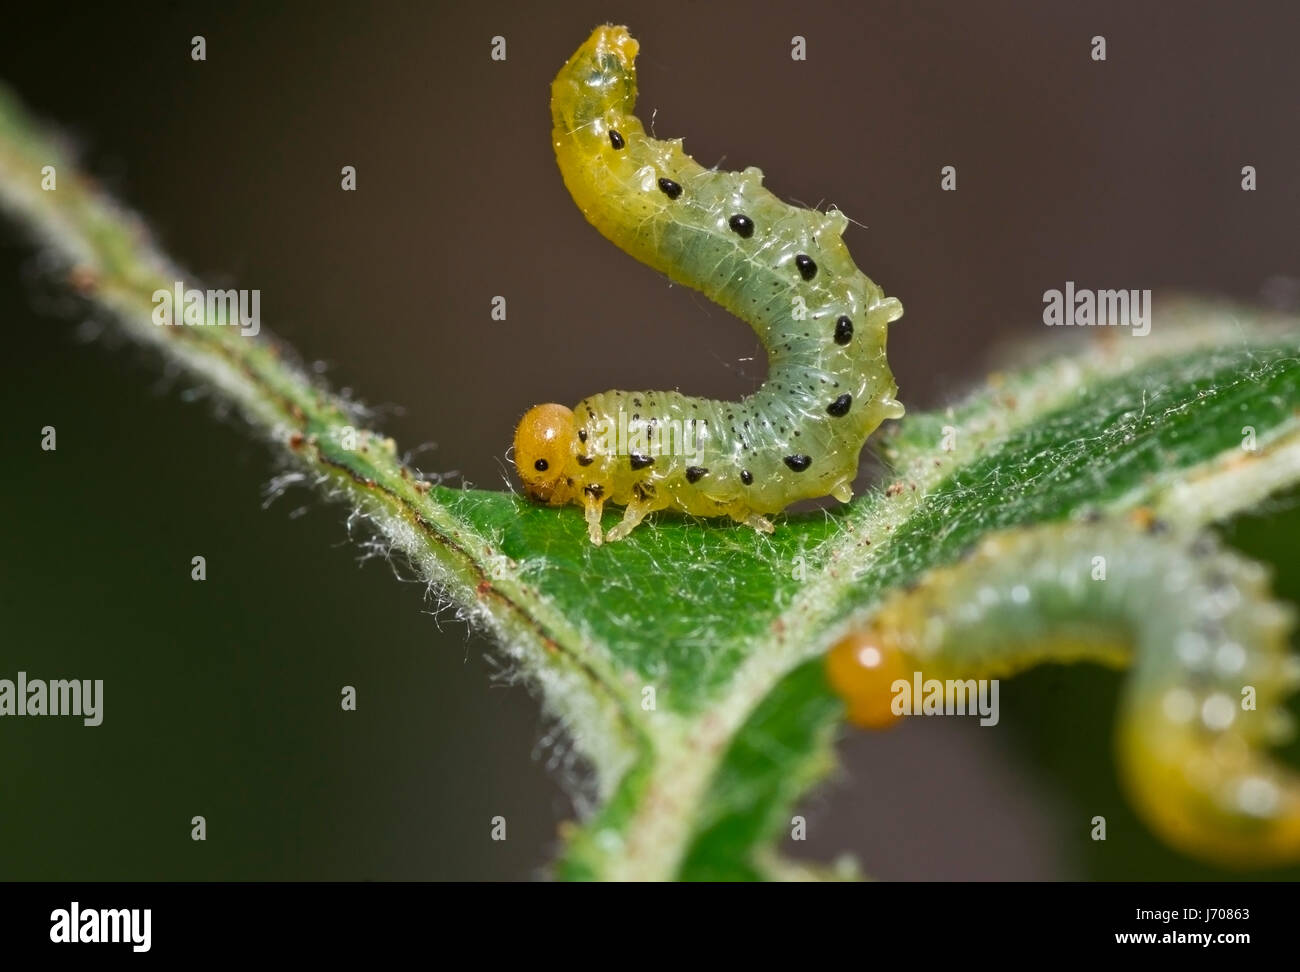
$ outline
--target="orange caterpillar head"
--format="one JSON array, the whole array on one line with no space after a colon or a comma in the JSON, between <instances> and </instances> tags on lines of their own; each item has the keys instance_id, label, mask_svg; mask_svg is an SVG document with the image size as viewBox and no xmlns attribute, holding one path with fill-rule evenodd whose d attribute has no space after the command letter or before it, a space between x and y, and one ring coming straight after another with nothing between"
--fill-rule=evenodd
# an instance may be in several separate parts
<instances>
[{"instance_id":1,"label":"orange caterpillar head","mask_svg":"<svg viewBox=\"0 0 1300 972\"><path fill-rule=\"evenodd\" d=\"M826 656L826 672L832 688L846 703L848 720L861 728L883 729L893 727L900 717L892 708L894 681L901 679L905 681L910 677L903 652L895 639L878 629L870 627L849 635L837 643Z\"/></svg>"},{"instance_id":2,"label":"orange caterpillar head","mask_svg":"<svg viewBox=\"0 0 1300 972\"><path fill-rule=\"evenodd\" d=\"M577 452L578 439L574 414L570 409L557 403L536 405L523 415L516 430L514 441L514 460L526 494L535 501L553 506L561 506L571 501L578 488L574 483L572 470Z\"/></svg>"}]
</instances>

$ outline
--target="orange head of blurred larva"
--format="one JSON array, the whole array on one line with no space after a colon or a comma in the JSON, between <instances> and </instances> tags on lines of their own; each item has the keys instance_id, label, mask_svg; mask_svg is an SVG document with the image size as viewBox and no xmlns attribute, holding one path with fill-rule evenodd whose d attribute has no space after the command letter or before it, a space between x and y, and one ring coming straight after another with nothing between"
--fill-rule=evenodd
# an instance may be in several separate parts
<instances>
[{"instance_id":1,"label":"orange head of blurred larva","mask_svg":"<svg viewBox=\"0 0 1300 972\"><path fill-rule=\"evenodd\" d=\"M912 675L907 669L906 658L896 639L878 629L870 627L846 636L832 648L826 658L827 677L833 689L846 703L848 720L861 728L882 729L894 726L900 717L893 709L894 683L900 679L908 681Z\"/></svg>"},{"instance_id":2,"label":"orange head of blurred larva","mask_svg":"<svg viewBox=\"0 0 1300 972\"><path fill-rule=\"evenodd\" d=\"M577 452L577 432L574 414L569 408L553 403L534 406L520 420L514 439L514 460L526 494L535 501L553 506L561 506L571 501L579 487L574 483L572 470Z\"/></svg>"}]
</instances>

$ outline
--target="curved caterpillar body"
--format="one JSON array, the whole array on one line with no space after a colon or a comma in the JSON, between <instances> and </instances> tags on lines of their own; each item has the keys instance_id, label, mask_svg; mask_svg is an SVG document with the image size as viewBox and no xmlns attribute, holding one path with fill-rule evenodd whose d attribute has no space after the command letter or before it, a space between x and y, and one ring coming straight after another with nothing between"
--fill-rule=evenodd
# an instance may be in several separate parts
<instances>
[{"instance_id":1,"label":"curved caterpillar body","mask_svg":"<svg viewBox=\"0 0 1300 972\"><path fill-rule=\"evenodd\" d=\"M1263 747L1287 737L1290 725L1281 698L1300 681L1296 658L1287 653L1293 611L1269 599L1266 569L1220 548L1213 537L1142 533L1125 521L1090 524L1058 524L992 535L961 563L931 571L916 588L885 600L866 628L839 642L827 657L828 679L848 704L850 721L873 728L889 724L892 680L920 671L926 679L1000 677L1040 662L1096 661L1132 667L1121 701L1116 743L1121 771L1131 797L1156 832L1185 851L1234 866L1273 865L1300 860L1300 775L1270 759Z\"/></svg>"},{"instance_id":2,"label":"curved caterpillar body","mask_svg":"<svg viewBox=\"0 0 1300 972\"><path fill-rule=\"evenodd\" d=\"M727 516L769 533L773 527L764 517L800 499L826 496L850 500L861 448L869 434L885 419L900 417L903 410L884 354L886 327L903 309L856 268L841 238L848 221L838 209L825 213L788 206L762 187L762 171L752 167L737 173L706 169L682 152L681 141L650 138L632 112L636 96L635 56L638 45L621 26L598 28L562 69L552 85L553 142L565 184L589 221L620 248L680 283L695 288L751 324L769 355L769 378L756 393L737 403L694 398L674 392L605 392L585 399L572 410L555 404L535 406L522 418L515 435L515 462L529 497L551 505L583 504L592 543L624 538L650 511L668 508L703 516ZM599 520L606 501L627 507L622 522L603 536Z\"/></svg>"}]
</instances>

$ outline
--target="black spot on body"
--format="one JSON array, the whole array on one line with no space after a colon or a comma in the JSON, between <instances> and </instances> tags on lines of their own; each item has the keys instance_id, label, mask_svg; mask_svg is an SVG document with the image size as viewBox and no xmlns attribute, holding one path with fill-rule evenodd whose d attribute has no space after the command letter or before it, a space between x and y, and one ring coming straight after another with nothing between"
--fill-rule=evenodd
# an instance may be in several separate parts
<instances>
[{"instance_id":1,"label":"black spot on body","mask_svg":"<svg viewBox=\"0 0 1300 972\"><path fill-rule=\"evenodd\" d=\"M577 459L578 465L585 467L590 465L594 461L592 457L585 455L578 455Z\"/></svg>"},{"instance_id":2,"label":"black spot on body","mask_svg":"<svg viewBox=\"0 0 1300 972\"><path fill-rule=\"evenodd\" d=\"M796 472L801 472L807 469L811 464L812 458L806 455L796 454L795 455L785 456L783 461L787 467Z\"/></svg>"},{"instance_id":3,"label":"black spot on body","mask_svg":"<svg viewBox=\"0 0 1300 972\"><path fill-rule=\"evenodd\" d=\"M842 417L848 414L852 401L852 396L849 394L843 394L837 398L827 406L826 412L834 417Z\"/></svg>"},{"instance_id":4,"label":"black spot on body","mask_svg":"<svg viewBox=\"0 0 1300 972\"><path fill-rule=\"evenodd\" d=\"M581 442L585 443L588 437L587 433L585 429L579 429L578 433L578 437Z\"/></svg>"},{"instance_id":5,"label":"black spot on body","mask_svg":"<svg viewBox=\"0 0 1300 972\"><path fill-rule=\"evenodd\" d=\"M545 471L549 468L549 464L547 460L543 458L540 458L535 461L534 466L535 470L540 471Z\"/></svg>"},{"instance_id":6,"label":"black spot on body","mask_svg":"<svg viewBox=\"0 0 1300 972\"><path fill-rule=\"evenodd\" d=\"M847 344L851 341L854 331L853 324L850 318L846 316L841 316L837 319L834 334L834 339L836 343L842 346Z\"/></svg>"},{"instance_id":7,"label":"black spot on body","mask_svg":"<svg viewBox=\"0 0 1300 972\"><path fill-rule=\"evenodd\" d=\"M599 484L595 484L584 487L584 492L594 498L599 499L603 494L603 487Z\"/></svg>"},{"instance_id":8,"label":"black spot on body","mask_svg":"<svg viewBox=\"0 0 1300 972\"><path fill-rule=\"evenodd\" d=\"M661 191L670 199L675 200L682 194L682 186L672 180L665 178L658 179L658 185Z\"/></svg>"},{"instance_id":9,"label":"black spot on body","mask_svg":"<svg viewBox=\"0 0 1300 972\"><path fill-rule=\"evenodd\" d=\"M750 218L742 214L738 214L730 217L728 224L731 230L735 232L740 236L747 239L753 236L754 228L754 224Z\"/></svg>"},{"instance_id":10,"label":"black spot on body","mask_svg":"<svg viewBox=\"0 0 1300 972\"><path fill-rule=\"evenodd\" d=\"M629 454L629 464L632 470L641 470L653 464L655 460L652 456L646 456L638 454Z\"/></svg>"},{"instance_id":11,"label":"black spot on body","mask_svg":"<svg viewBox=\"0 0 1300 972\"><path fill-rule=\"evenodd\" d=\"M619 150L623 149L625 145L625 141L621 133L616 130L611 129L609 132L609 139L612 146L615 150Z\"/></svg>"},{"instance_id":12,"label":"black spot on body","mask_svg":"<svg viewBox=\"0 0 1300 972\"><path fill-rule=\"evenodd\" d=\"M741 470L740 477L743 484L747 486L753 484L753 478L752 473L748 470Z\"/></svg>"},{"instance_id":13,"label":"black spot on body","mask_svg":"<svg viewBox=\"0 0 1300 972\"><path fill-rule=\"evenodd\" d=\"M817 265L807 254L797 254L795 258L795 262L800 274L805 281L809 281L813 279L817 272Z\"/></svg>"},{"instance_id":14,"label":"black spot on body","mask_svg":"<svg viewBox=\"0 0 1300 972\"><path fill-rule=\"evenodd\" d=\"M708 469L704 467L692 466L688 466L685 472L686 478L689 483L693 484L697 483L700 479L708 473Z\"/></svg>"}]
</instances>

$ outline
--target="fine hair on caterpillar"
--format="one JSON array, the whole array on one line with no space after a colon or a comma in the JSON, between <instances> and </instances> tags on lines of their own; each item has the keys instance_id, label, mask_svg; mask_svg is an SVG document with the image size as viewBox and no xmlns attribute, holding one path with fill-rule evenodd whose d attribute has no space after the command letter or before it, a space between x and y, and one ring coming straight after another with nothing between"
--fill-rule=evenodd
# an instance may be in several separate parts
<instances>
[{"instance_id":1,"label":"fine hair on caterpillar","mask_svg":"<svg viewBox=\"0 0 1300 972\"><path fill-rule=\"evenodd\" d=\"M830 496L849 501L862 447L881 422L904 414L884 352L887 326L902 315L902 306L858 270L841 238L848 221L839 210L823 212L790 206L762 188L762 172L753 166L737 173L704 168L683 152L681 141L651 138L635 115L637 43L624 27L599 26L563 67L552 84L553 146L565 185L587 219L615 245L675 281L698 290L751 325L768 354L768 378L755 393L737 402L690 397L674 391L608 391L590 396L571 408L556 403L534 406L515 429L514 460L526 494L539 504L582 506L592 544L623 539L651 512L668 509L706 517L726 517L766 533L774 529L769 517L799 500ZM623 520L606 532L600 520L606 503L624 507ZM620 312L636 307L624 300Z\"/></svg>"},{"instance_id":2,"label":"fine hair on caterpillar","mask_svg":"<svg viewBox=\"0 0 1300 972\"><path fill-rule=\"evenodd\" d=\"M1300 774L1268 756L1267 747L1287 738L1291 727L1281 700L1300 683L1300 666L1287 647L1295 611L1270 598L1265 568L1223 548L1208 534L1190 536L1140 512L1131 518L1040 526L991 534L960 562L930 571L913 588L890 595L863 625L835 644L826 658L828 680L845 702L851 723L881 729L897 722L890 687L914 670L936 679L1008 676L1038 663L1090 661L1130 669L1122 694L1115 740L1123 783L1149 825L1170 843L1191 854L1238 868L1300 862Z\"/></svg>"}]
</instances>

